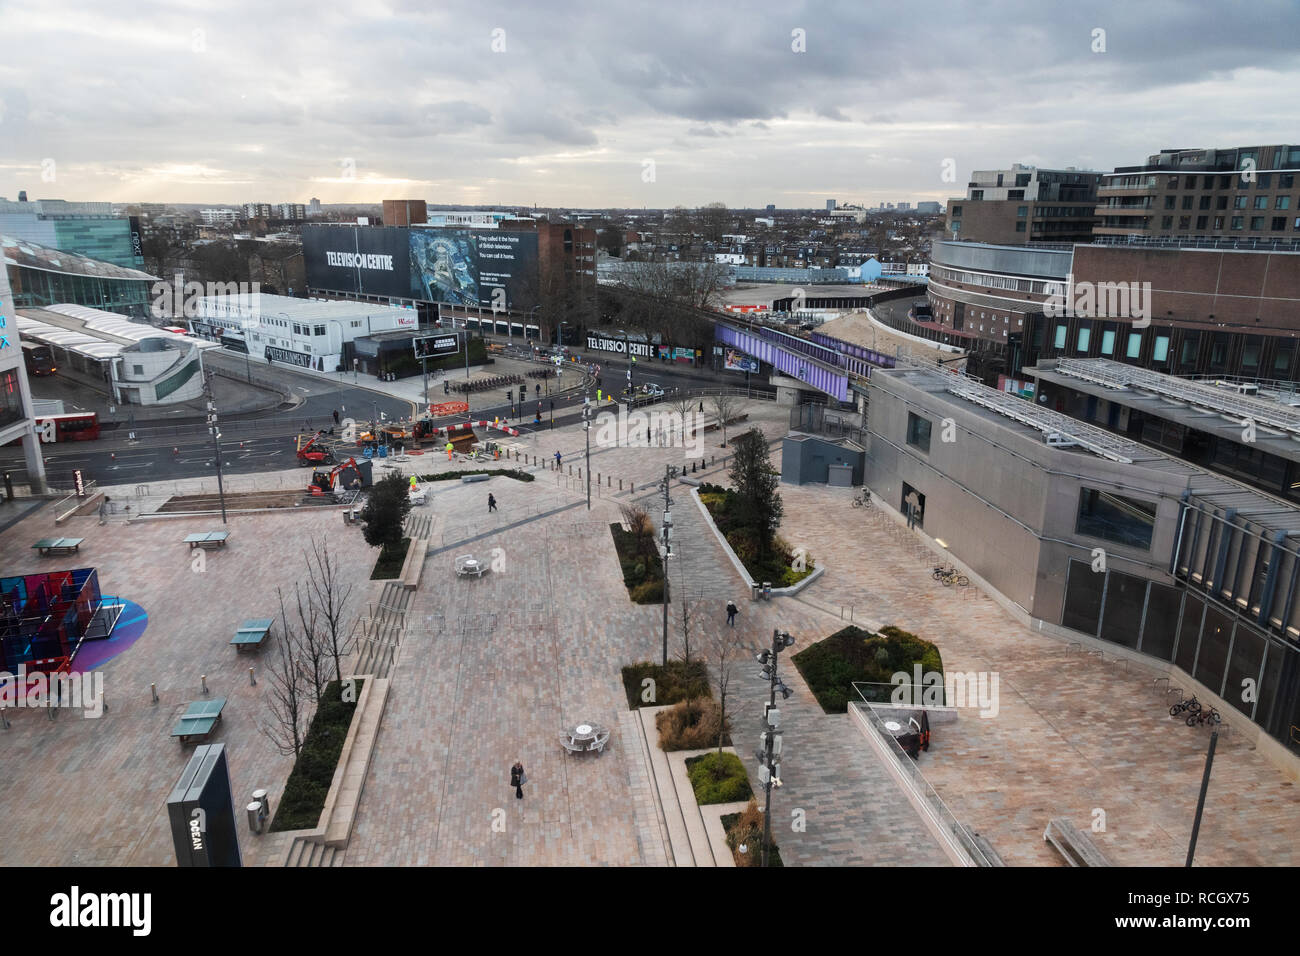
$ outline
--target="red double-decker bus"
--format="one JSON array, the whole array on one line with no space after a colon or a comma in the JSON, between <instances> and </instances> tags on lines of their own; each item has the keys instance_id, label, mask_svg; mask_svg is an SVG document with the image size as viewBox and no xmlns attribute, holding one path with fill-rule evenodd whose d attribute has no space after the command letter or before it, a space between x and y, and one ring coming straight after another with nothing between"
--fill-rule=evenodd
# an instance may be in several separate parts
<instances>
[{"instance_id":1,"label":"red double-decker bus","mask_svg":"<svg viewBox=\"0 0 1300 956\"><path fill-rule=\"evenodd\" d=\"M55 415L39 416L35 420L37 434L42 444L60 442L94 440L100 438L100 428L96 413L85 412Z\"/></svg>"}]
</instances>

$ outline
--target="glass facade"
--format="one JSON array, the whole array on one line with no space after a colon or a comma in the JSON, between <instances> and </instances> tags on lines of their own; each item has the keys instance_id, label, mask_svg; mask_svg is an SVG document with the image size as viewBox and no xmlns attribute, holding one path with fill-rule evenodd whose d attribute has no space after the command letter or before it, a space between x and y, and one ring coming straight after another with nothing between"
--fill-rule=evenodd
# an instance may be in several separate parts
<instances>
[{"instance_id":1,"label":"glass facade","mask_svg":"<svg viewBox=\"0 0 1300 956\"><path fill-rule=\"evenodd\" d=\"M88 276L54 272L17 266L9 266L9 276L16 308L39 307L56 304L75 304L138 317L147 315L152 279L128 279Z\"/></svg>"},{"instance_id":2,"label":"glass facade","mask_svg":"<svg viewBox=\"0 0 1300 956\"><path fill-rule=\"evenodd\" d=\"M923 451L928 453L930 449L931 429L931 421L909 412L906 439L906 443Z\"/></svg>"},{"instance_id":3,"label":"glass facade","mask_svg":"<svg viewBox=\"0 0 1300 956\"><path fill-rule=\"evenodd\" d=\"M1085 487L1080 489L1080 500L1075 533L1099 538L1133 547L1150 550L1157 506L1152 503Z\"/></svg>"},{"instance_id":4,"label":"glass facade","mask_svg":"<svg viewBox=\"0 0 1300 956\"><path fill-rule=\"evenodd\" d=\"M17 369L9 369L0 374L0 427L8 426L24 418L19 379L19 373Z\"/></svg>"}]
</instances>

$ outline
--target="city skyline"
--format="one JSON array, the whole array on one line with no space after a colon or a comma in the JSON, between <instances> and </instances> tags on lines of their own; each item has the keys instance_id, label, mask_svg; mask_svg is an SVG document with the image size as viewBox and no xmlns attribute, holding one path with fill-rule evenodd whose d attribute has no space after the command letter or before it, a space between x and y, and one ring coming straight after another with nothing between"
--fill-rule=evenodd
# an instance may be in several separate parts
<instances>
[{"instance_id":1,"label":"city skyline","mask_svg":"<svg viewBox=\"0 0 1300 956\"><path fill-rule=\"evenodd\" d=\"M157 2L113 7L57 1L37 7L4 6L10 50L0 69L0 195L131 202L241 203L249 200L367 204L405 195L449 204L653 208L721 202L736 207L816 208L828 198L864 203L943 201L962 194L970 170L1021 164L1103 170L1142 163L1156 149L1292 141L1297 126L1275 95L1300 80L1300 54L1285 41L1300 25L1300 11L1285 3L1255 3L1231 12L1156 4L1061 11L1043 28L1032 3L1005 2L974 12L950 3L906 10L828 3L733 17L672 3L572 25L542 10L495 10L462 4L430 12L406 1L343 13L292 1L269 10L245 2L177 10Z\"/></svg>"}]
</instances>

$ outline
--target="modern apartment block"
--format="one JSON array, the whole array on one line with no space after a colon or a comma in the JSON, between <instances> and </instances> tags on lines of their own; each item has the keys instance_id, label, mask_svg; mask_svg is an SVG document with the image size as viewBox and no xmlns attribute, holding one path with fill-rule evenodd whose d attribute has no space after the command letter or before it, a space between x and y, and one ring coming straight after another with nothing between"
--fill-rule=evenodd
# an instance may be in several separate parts
<instances>
[{"instance_id":1,"label":"modern apartment block","mask_svg":"<svg viewBox=\"0 0 1300 956\"><path fill-rule=\"evenodd\" d=\"M1033 242L1085 242L1091 240L1099 187L1104 174L1070 167L1058 170L1013 164L1010 169L973 172L965 198L955 197L949 201L945 225L946 234L953 239L1015 245Z\"/></svg>"},{"instance_id":2,"label":"modern apartment block","mask_svg":"<svg viewBox=\"0 0 1300 956\"><path fill-rule=\"evenodd\" d=\"M1148 157L1144 166L1120 167L1103 176L1097 195L1095 235L1121 237L1232 239L1294 239L1300 236L1300 182L1300 146L1276 145L1212 149L1169 149Z\"/></svg>"}]
</instances>

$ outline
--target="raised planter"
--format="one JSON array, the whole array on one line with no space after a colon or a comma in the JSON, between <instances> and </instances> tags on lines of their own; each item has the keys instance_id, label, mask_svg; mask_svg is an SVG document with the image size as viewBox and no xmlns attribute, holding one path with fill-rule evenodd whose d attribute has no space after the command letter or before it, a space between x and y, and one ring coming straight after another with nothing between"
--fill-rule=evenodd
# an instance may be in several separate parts
<instances>
[{"instance_id":1,"label":"raised planter","mask_svg":"<svg viewBox=\"0 0 1300 956\"><path fill-rule=\"evenodd\" d=\"M736 570L749 587L752 595L755 584L760 586L762 582L755 582L724 536L718 528L706 505L700 500L698 487L691 487L690 493L706 522ZM797 594L818 578L825 570L825 564L819 564L809 575L790 587L773 588L771 594L779 596L792 596Z\"/></svg>"}]
</instances>

